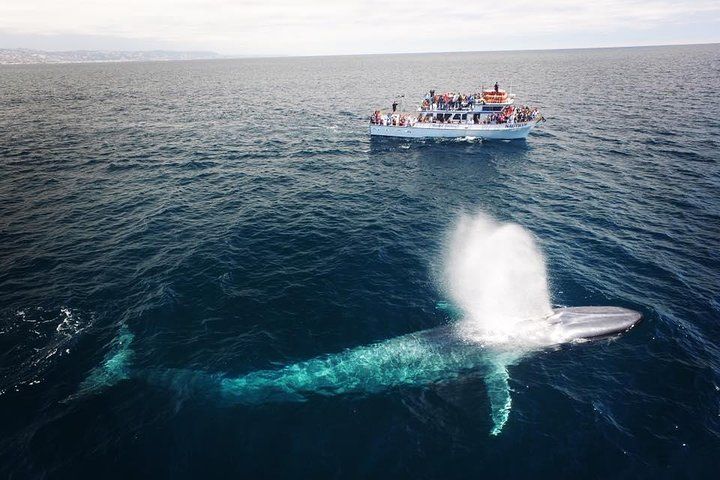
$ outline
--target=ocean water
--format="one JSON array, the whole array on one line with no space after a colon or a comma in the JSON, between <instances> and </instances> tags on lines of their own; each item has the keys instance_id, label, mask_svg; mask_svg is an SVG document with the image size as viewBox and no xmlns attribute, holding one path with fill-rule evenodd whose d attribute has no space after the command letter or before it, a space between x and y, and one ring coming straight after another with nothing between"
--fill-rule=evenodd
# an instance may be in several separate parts
<instances>
[{"instance_id":1,"label":"ocean water","mask_svg":"<svg viewBox=\"0 0 720 480\"><path fill-rule=\"evenodd\" d=\"M720 465L720 45L590 50L195 61L188 62L0 67L0 476L4 478L529 478L715 478ZM450 234L460 217L480 212L529 230L545 255L551 300L554 306L617 305L642 311L645 320L622 338L542 350L507 368L513 407L500 435L492 436L491 404L483 372L469 367L439 374L422 383L404 382L366 391L310 391L298 399L250 402L223 402L218 386L234 388L244 380L333 354L401 343L407 334L456 322L442 273ZM429 89L471 91L496 81L512 87L520 102L540 107L548 120L521 142L370 140L366 115L403 93L409 106ZM357 377L388 373L393 357L355 365ZM423 362L423 352L403 350Z\"/></svg>"}]
</instances>

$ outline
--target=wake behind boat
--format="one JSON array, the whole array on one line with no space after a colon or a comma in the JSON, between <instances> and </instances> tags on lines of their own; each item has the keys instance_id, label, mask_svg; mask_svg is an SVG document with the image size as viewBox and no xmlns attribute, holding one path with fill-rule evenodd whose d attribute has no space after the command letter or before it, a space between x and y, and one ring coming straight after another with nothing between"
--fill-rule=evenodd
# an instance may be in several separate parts
<instances>
[{"instance_id":1,"label":"wake behind boat","mask_svg":"<svg viewBox=\"0 0 720 480\"><path fill-rule=\"evenodd\" d=\"M499 139L503 140L524 139L537 124L544 119L537 108L515 105L515 96L500 88L496 82L494 89L483 89L480 93L468 95L453 93L436 94L434 90L429 91L416 113L405 113L397 111L398 102L393 102L391 111L376 110L370 117L370 136L380 136L414 138L448 138L471 137L486 139Z\"/></svg>"}]
</instances>

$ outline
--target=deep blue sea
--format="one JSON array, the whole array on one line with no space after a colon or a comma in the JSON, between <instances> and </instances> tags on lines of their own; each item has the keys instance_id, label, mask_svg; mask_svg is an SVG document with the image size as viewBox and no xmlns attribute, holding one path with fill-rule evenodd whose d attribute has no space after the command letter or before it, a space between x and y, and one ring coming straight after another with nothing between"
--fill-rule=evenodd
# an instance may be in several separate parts
<instances>
[{"instance_id":1,"label":"deep blue sea","mask_svg":"<svg viewBox=\"0 0 720 480\"><path fill-rule=\"evenodd\" d=\"M493 478L715 478L720 468L720 45L583 50L228 60L150 63L0 66L0 478L385 478L440 479ZM530 230L545 254L553 305L618 305L641 311L645 320L621 338L542 350L509 368L512 409L501 435L491 436L488 394L483 376L471 370L419 385L401 385L370 392L313 392L296 401L224 402L214 397L215 380L274 369L453 322L439 276L448 236L460 214L481 212ZM469 92L497 81L516 92L519 102L540 107L548 120L521 142L370 140L366 116L402 93L410 106L431 88ZM132 352L106 386L83 393L88 377L132 337ZM368 376L385 367L366 363Z\"/></svg>"}]
</instances>

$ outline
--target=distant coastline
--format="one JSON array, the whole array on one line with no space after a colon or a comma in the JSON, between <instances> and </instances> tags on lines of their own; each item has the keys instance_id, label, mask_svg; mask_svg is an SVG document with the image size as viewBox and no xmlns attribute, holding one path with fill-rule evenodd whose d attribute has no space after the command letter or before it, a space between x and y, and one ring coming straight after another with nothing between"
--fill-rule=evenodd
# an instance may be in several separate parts
<instances>
[{"instance_id":1,"label":"distant coastline","mask_svg":"<svg viewBox=\"0 0 720 480\"><path fill-rule=\"evenodd\" d=\"M12 65L25 64L49 64L82 63L134 62L149 61L166 61L212 59L223 58L223 56L214 52L202 51L169 51L163 50L141 51L110 51L88 50L56 51L51 51L17 48L19 49L0 49L0 64Z\"/></svg>"}]
</instances>

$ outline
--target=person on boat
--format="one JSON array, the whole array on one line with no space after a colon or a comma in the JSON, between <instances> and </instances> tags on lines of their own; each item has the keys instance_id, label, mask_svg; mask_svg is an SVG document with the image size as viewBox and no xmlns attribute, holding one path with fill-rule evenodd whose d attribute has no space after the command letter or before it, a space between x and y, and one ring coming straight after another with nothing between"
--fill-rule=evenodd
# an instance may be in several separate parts
<instances>
[{"instance_id":1,"label":"person on boat","mask_svg":"<svg viewBox=\"0 0 720 480\"><path fill-rule=\"evenodd\" d=\"M499 85L497 81L494 86L494 91L497 93L499 93Z\"/></svg>"},{"instance_id":2,"label":"person on boat","mask_svg":"<svg viewBox=\"0 0 720 480\"><path fill-rule=\"evenodd\" d=\"M392 109L393 113L396 112L398 104L397 100L395 100L392 104Z\"/></svg>"}]
</instances>

